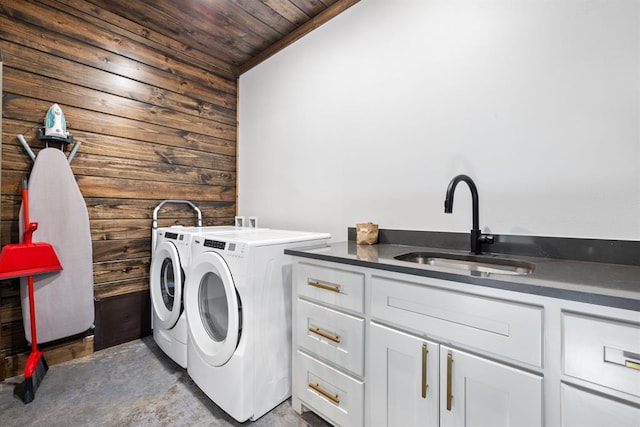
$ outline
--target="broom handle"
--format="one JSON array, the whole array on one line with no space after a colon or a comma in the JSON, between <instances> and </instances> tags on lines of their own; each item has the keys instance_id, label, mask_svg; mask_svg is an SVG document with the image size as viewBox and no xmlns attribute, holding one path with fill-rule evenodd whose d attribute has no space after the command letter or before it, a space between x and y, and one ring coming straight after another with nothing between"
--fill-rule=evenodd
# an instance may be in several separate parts
<instances>
[{"instance_id":1,"label":"broom handle","mask_svg":"<svg viewBox=\"0 0 640 427\"><path fill-rule=\"evenodd\" d=\"M29 274L28 279L29 305L30 315L31 340L32 352L36 352L37 350L36 321L35 304L34 285L33 276Z\"/></svg>"},{"instance_id":2,"label":"broom handle","mask_svg":"<svg viewBox=\"0 0 640 427\"><path fill-rule=\"evenodd\" d=\"M33 352L37 351L37 342L35 304L34 285L33 276L29 275L27 279L28 283L29 305L32 348ZM24 228L25 230L23 240L27 244L32 244L32 236L34 229L29 221L28 183L26 178L22 178L23 217L24 221Z\"/></svg>"},{"instance_id":3,"label":"broom handle","mask_svg":"<svg viewBox=\"0 0 640 427\"><path fill-rule=\"evenodd\" d=\"M24 229L23 238L23 243L30 244L32 243L32 236L34 229L29 221L29 211L28 190L28 186L27 179L23 177L22 182L22 189L23 211L23 225Z\"/></svg>"}]
</instances>

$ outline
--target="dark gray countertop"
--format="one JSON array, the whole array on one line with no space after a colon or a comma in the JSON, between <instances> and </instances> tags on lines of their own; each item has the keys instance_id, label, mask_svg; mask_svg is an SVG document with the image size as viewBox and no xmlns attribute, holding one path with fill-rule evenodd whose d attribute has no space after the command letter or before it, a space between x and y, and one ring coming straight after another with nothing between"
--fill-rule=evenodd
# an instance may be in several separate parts
<instances>
[{"instance_id":1,"label":"dark gray countertop","mask_svg":"<svg viewBox=\"0 0 640 427\"><path fill-rule=\"evenodd\" d=\"M535 269L531 275L508 275L493 273L481 273L419 264L395 260L394 256L416 251L448 252L458 254L469 254L464 251L429 247L394 244L358 245L352 241L331 244L326 247L311 249L288 249L284 252L290 255L382 270L454 281L488 287L621 308L640 312L640 266L534 257L501 255L499 257L535 263Z\"/></svg>"}]
</instances>

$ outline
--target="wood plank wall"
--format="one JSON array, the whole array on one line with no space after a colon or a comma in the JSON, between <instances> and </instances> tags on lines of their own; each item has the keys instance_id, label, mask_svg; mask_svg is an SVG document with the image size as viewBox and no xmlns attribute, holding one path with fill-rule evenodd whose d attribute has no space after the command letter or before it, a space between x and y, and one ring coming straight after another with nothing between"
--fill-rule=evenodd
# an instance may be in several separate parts
<instances>
[{"instance_id":1,"label":"wood plank wall","mask_svg":"<svg viewBox=\"0 0 640 427\"><path fill-rule=\"evenodd\" d=\"M42 147L35 136L49 107L55 102L63 108L69 130L81 146L71 166L88 207L93 245L95 295L100 298L148 289L151 220L153 208L164 199L189 199L201 208L205 225L232 225L236 209L236 126L237 81L234 70L204 53L180 48L175 42L150 28L144 28L82 0L0 0L0 42L4 63L4 77L2 121L1 245L18 242L18 214L20 203L20 179L29 173L32 163L15 136L22 133L34 147ZM17 280L0 282L0 357L26 351ZM160 227L176 223L192 225L196 218L189 209L181 206L169 206L161 211Z\"/></svg>"}]
</instances>

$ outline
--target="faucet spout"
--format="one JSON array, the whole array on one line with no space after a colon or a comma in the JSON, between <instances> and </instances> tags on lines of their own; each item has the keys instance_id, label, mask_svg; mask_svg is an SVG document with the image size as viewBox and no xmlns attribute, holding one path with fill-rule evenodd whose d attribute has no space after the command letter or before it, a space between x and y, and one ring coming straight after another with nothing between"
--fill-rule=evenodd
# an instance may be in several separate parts
<instances>
[{"instance_id":1,"label":"faucet spout","mask_svg":"<svg viewBox=\"0 0 640 427\"><path fill-rule=\"evenodd\" d=\"M454 177L450 182L447 189L444 204L444 213L453 213L453 202L455 190L459 182L463 181L467 184L470 190L472 198L472 228L470 232L470 249L473 254L481 254L481 243L493 243L494 239L493 236L482 234L479 228L479 198L477 188L473 180L467 175L462 174Z\"/></svg>"},{"instance_id":2,"label":"faucet spout","mask_svg":"<svg viewBox=\"0 0 640 427\"><path fill-rule=\"evenodd\" d=\"M468 186L470 190L472 198L472 229L479 229L479 198L477 188L473 180L467 175L462 174L454 177L450 182L446 191L445 204L445 213L453 213L453 202L455 190L459 182L464 181Z\"/></svg>"}]
</instances>

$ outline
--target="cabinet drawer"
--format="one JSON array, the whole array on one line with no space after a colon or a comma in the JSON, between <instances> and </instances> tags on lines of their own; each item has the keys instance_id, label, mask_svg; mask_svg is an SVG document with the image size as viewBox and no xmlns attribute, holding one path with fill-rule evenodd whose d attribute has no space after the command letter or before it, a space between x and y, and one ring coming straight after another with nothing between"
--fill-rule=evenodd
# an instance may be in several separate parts
<instances>
[{"instance_id":1,"label":"cabinet drawer","mask_svg":"<svg viewBox=\"0 0 640 427\"><path fill-rule=\"evenodd\" d=\"M356 272L327 267L304 262L299 262L295 267L295 282L298 295L302 296L339 307L362 313L364 301L363 295L364 291L364 274Z\"/></svg>"},{"instance_id":2,"label":"cabinet drawer","mask_svg":"<svg viewBox=\"0 0 640 427\"><path fill-rule=\"evenodd\" d=\"M599 318L573 313L564 312L562 317L563 331L563 373L616 390L640 397L640 325Z\"/></svg>"},{"instance_id":3,"label":"cabinet drawer","mask_svg":"<svg viewBox=\"0 0 640 427\"><path fill-rule=\"evenodd\" d=\"M327 365L312 358L303 352L297 351L295 357L293 384L293 393L311 409L327 418L337 425L344 426L362 426L364 417L364 384L334 369Z\"/></svg>"},{"instance_id":4,"label":"cabinet drawer","mask_svg":"<svg viewBox=\"0 0 640 427\"><path fill-rule=\"evenodd\" d=\"M364 375L364 320L329 309L304 300L298 300L295 320L294 331L298 345L360 376Z\"/></svg>"},{"instance_id":5,"label":"cabinet drawer","mask_svg":"<svg viewBox=\"0 0 640 427\"><path fill-rule=\"evenodd\" d=\"M587 392L570 386L566 384L561 384L561 412L562 426L569 427L602 426L631 427L636 427L640 425L640 408L635 406L629 405L617 400L609 399L603 396Z\"/></svg>"},{"instance_id":6,"label":"cabinet drawer","mask_svg":"<svg viewBox=\"0 0 640 427\"><path fill-rule=\"evenodd\" d=\"M542 330L543 308L517 302L486 297L435 287L425 284L377 276L372 276L372 316L376 318L423 332L429 335L519 361L542 367ZM431 279L435 285L449 285L446 281ZM457 283L450 283L451 287L455 287Z\"/></svg>"}]
</instances>

